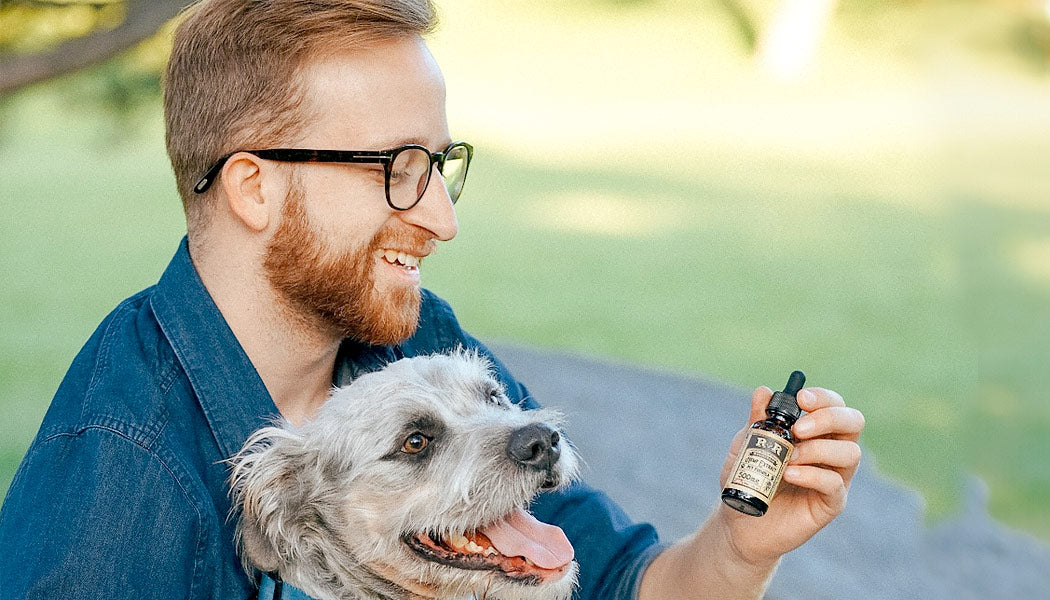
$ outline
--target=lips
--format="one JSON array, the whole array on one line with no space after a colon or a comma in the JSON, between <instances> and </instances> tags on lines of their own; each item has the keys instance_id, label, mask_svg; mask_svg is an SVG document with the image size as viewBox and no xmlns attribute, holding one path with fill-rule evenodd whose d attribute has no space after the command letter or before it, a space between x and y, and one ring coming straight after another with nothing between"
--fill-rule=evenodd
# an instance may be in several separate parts
<instances>
[{"instance_id":1,"label":"lips","mask_svg":"<svg viewBox=\"0 0 1050 600\"><path fill-rule=\"evenodd\" d=\"M570 567L574 554L572 546L560 528L539 521L522 509L516 509L497 522L473 532L451 535L447 539L435 538L426 532L404 537L404 542L417 553L428 560L456 568L471 570L489 570L497 572L510 579L526 585L538 585L560 579Z\"/></svg>"}]
</instances>

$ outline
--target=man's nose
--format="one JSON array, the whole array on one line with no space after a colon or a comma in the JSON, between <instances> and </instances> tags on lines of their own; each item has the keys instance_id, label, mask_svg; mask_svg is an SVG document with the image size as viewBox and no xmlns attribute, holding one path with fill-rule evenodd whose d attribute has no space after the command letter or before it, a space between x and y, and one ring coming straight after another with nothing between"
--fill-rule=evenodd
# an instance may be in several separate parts
<instances>
[{"instance_id":1,"label":"man's nose","mask_svg":"<svg viewBox=\"0 0 1050 600\"><path fill-rule=\"evenodd\" d=\"M448 192L442 175L435 164L431 179L422 197L416 205L409 210L400 212L401 219L406 222L425 229L431 232L434 238L440 241L447 241L453 239L458 232L458 223L454 207Z\"/></svg>"}]
</instances>

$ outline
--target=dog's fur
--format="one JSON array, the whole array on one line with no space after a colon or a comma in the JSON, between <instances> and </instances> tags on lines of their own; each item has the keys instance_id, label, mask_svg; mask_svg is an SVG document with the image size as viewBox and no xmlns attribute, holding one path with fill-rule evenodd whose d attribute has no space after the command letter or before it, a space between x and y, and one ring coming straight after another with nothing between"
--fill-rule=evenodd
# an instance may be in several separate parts
<instances>
[{"instance_id":1,"label":"dog's fur","mask_svg":"<svg viewBox=\"0 0 1050 600\"><path fill-rule=\"evenodd\" d=\"M239 517L236 537L247 568L277 573L285 580L321 600L374 600L487 598L493 600L566 600L575 586L576 564L572 563L561 576L514 580L497 569L457 568L427 559L406 544L408 537L423 532L435 540L478 530L527 505L542 488L565 485L577 474L578 456L564 438L557 444L561 456L545 470L525 468L508 457L508 438L514 430L541 422L557 428L561 417L547 409L526 411L509 402L487 361L474 352L463 352L400 360L334 391L315 418L298 427L285 422L257 431L232 460L231 489L235 515ZM425 452L412 454L402 451L407 439L417 431L431 438Z\"/></svg>"}]
</instances>

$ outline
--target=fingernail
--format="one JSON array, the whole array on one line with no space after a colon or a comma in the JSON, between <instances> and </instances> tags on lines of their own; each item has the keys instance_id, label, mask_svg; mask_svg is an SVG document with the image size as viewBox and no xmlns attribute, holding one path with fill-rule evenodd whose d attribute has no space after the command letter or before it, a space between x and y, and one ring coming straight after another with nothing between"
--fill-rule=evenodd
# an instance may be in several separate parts
<instances>
[{"instance_id":1,"label":"fingernail","mask_svg":"<svg viewBox=\"0 0 1050 600\"><path fill-rule=\"evenodd\" d=\"M802 390L797 394L797 399L803 402L808 405L812 405L815 400L815 396L812 391L806 390Z\"/></svg>"},{"instance_id":2,"label":"fingernail","mask_svg":"<svg viewBox=\"0 0 1050 600\"><path fill-rule=\"evenodd\" d=\"M814 426L811 421L807 420L800 420L794 425L793 430L796 435L803 437L807 436L808 434L812 432Z\"/></svg>"},{"instance_id":3,"label":"fingernail","mask_svg":"<svg viewBox=\"0 0 1050 600\"><path fill-rule=\"evenodd\" d=\"M800 468L792 466L787 466L784 472L784 476L791 479L796 478L800 475Z\"/></svg>"}]
</instances>

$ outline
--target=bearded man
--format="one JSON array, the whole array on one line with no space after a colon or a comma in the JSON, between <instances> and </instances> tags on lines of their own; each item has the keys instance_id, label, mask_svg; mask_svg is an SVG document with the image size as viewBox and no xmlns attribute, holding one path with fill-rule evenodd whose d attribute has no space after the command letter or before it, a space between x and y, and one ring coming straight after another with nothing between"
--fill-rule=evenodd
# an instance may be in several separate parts
<instances>
[{"instance_id":1,"label":"bearded man","mask_svg":"<svg viewBox=\"0 0 1050 600\"><path fill-rule=\"evenodd\" d=\"M225 463L254 431L279 415L297 424L310 417L325 400L330 388L401 357L445 351L461 346L477 349L493 361L512 401L534 407L526 391L484 347L460 328L447 304L420 287L420 261L458 231L453 205L460 195L473 150L447 130L444 80L422 37L435 23L428 0L206 0L188 9L176 33L164 87L168 150L187 217L187 235L157 284L124 301L105 319L74 360L18 472L0 514L0 579L6 596L22 598L248 598L257 595L261 576L245 574L235 547ZM785 474L785 488L761 521L720 506L690 538L665 547L649 525L631 523L604 495L583 485L542 495L532 508L537 518L560 526L577 549L580 599L759 598L781 555L804 542L842 511L858 458L863 417L829 390L808 389L798 396L806 415L796 423L797 458ZM760 416L772 393L763 387L754 392L751 421Z\"/></svg>"}]
</instances>

